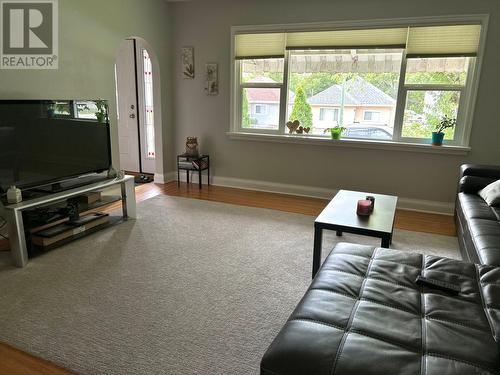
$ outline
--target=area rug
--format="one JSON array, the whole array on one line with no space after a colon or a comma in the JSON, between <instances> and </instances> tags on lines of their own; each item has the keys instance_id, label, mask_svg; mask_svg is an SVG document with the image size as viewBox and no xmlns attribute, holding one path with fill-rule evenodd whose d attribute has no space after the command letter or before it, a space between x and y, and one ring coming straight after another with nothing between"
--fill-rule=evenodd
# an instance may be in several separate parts
<instances>
[{"instance_id":1,"label":"area rug","mask_svg":"<svg viewBox=\"0 0 500 375\"><path fill-rule=\"evenodd\" d=\"M314 217L269 210L190 199L159 196L138 204L138 217L79 240L32 259L24 270L6 264L0 265L0 340L78 373L91 374L258 374L260 358L309 285L311 269ZM457 238L396 230L392 247L403 250L459 258ZM342 241L377 245L377 239L345 234ZM324 235L324 256L339 239L331 232Z\"/></svg>"}]
</instances>

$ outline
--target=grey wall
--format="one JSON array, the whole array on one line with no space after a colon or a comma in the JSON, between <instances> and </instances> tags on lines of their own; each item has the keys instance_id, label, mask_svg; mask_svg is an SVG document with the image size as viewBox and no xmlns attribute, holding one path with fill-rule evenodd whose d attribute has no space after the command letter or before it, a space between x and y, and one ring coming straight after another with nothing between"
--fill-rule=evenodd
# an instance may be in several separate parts
<instances>
[{"instance_id":1,"label":"grey wall","mask_svg":"<svg viewBox=\"0 0 500 375\"><path fill-rule=\"evenodd\" d=\"M109 100L110 105L113 159L115 166L119 163L116 111L116 103L114 70L115 56L120 43L124 39L131 36L140 36L150 44L158 56L162 78L162 101L164 149L171 150L172 131L169 117L171 113L169 97L169 77L171 57L169 44L168 4L162 0L84 0L59 0L59 70L0 70L0 98L5 99L92 98L103 98ZM173 169L172 152L166 153L164 169L168 170Z\"/></svg>"},{"instance_id":2,"label":"grey wall","mask_svg":"<svg viewBox=\"0 0 500 375\"><path fill-rule=\"evenodd\" d=\"M446 202L453 202L459 165L464 162L500 164L500 125L498 110L500 51L498 47L500 31L500 2L496 0L421 0L417 1L399 0L215 0L195 0L191 2L170 3L169 8L172 18L172 43L175 62L173 69L174 151L182 152L186 136L199 136L202 151L211 154L215 175L220 176L328 188L362 189L382 193L390 193L409 198ZM228 138L230 107L230 27L234 25L266 24L444 15L489 13L491 18L471 141L472 150L468 156L454 156L395 151L372 150L234 140ZM220 95L207 97L204 92L204 66L205 62L218 62L220 71ZM183 81L181 74L179 48L185 45L195 46L196 79Z\"/></svg>"}]
</instances>

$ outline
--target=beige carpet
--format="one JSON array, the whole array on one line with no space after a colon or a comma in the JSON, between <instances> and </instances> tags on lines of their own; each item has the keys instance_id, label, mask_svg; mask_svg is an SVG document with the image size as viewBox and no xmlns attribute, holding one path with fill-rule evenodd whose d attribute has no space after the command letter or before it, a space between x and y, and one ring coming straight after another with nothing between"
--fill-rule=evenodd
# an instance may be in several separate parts
<instances>
[{"instance_id":1,"label":"beige carpet","mask_svg":"<svg viewBox=\"0 0 500 375\"><path fill-rule=\"evenodd\" d=\"M44 254L31 260L25 269L17 269L3 263L0 267L0 340L82 374L257 374L260 358L310 283L314 217L197 200L159 196L138 204L138 220L123 223ZM409 251L420 250L426 253L458 258L456 238L396 230L392 247ZM343 241L377 244L378 240L345 234ZM337 239L333 233L325 236L324 255Z\"/></svg>"}]
</instances>

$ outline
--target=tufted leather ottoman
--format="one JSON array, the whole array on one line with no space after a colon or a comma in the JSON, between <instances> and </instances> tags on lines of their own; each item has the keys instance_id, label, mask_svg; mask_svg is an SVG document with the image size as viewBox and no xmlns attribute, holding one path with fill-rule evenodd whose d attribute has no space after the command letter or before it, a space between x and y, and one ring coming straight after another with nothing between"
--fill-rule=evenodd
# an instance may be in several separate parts
<instances>
[{"instance_id":1,"label":"tufted leather ottoman","mask_svg":"<svg viewBox=\"0 0 500 375\"><path fill-rule=\"evenodd\" d=\"M261 363L261 374L272 375L297 374L304 375L405 374L419 375L500 374L500 350L495 340L500 338L500 268L477 265L444 258L360 245L341 243L331 252L303 298L265 354ZM419 275L460 285L462 291L457 295L431 288L416 286L415 279Z\"/></svg>"}]
</instances>

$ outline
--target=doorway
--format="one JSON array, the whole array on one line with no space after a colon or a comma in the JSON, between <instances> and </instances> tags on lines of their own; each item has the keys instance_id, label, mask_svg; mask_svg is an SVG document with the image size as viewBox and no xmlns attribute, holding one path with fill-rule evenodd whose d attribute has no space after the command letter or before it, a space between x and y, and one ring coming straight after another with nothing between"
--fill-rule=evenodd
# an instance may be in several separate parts
<instances>
[{"instance_id":1,"label":"doorway","mask_svg":"<svg viewBox=\"0 0 500 375\"><path fill-rule=\"evenodd\" d=\"M121 44L117 54L115 66L119 146L120 154L120 169L132 174L146 177L138 181L145 182L152 179L146 176L155 175L156 182L163 182L161 132L161 106L158 62L150 46L142 38L132 37L124 40Z\"/></svg>"}]
</instances>

